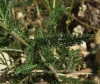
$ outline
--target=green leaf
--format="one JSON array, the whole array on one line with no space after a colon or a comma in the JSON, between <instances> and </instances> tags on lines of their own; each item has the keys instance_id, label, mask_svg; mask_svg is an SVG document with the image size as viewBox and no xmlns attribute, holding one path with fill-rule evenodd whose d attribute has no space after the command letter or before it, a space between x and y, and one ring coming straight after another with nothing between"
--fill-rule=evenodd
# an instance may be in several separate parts
<instances>
[{"instance_id":1,"label":"green leaf","mask_svg":"<svg viewBox=\"0 0 100 84\"><path fill-rule=\"evenodd\" d=\"M15 70L15 74L17 75L21 73L23 74L27 74L31 72L37 65L35 64L36 65L29 64L25 64L27 65L22 65Z\"/></svg>"}]
</instances>

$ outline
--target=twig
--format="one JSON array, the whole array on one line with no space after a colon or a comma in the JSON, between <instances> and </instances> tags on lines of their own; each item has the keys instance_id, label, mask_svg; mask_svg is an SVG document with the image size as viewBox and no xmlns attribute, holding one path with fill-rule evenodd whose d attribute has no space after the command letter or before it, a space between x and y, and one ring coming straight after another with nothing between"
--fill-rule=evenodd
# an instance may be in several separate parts
<instances>
[{"instance_id":1,"label":"twig","mask_svg":"<svg viewBox=\"0 0 100 84\"><path fill-rule=\"evenodd\" d=\"M37 17L40 18L41 18L38 5L36 0L34 0L35 5L36 7L37 13Z\"/></svg>"},{"instance_id":2,"label":"twig","mask_svg":"<svg viewBox=\"0 0 100 84\"><path fill-rule=\"evenodd\" d=\"M68 20L69 21L70 20L72 8L73 8L74 0L72 0L72 2L70 8L68 15L67 21ZM69 24L67 24L66 32L67 30L68 32L68 28Z\"/></svg>"},{"instance_id":3,"label":"twig","mask_svg":"<svg viewBox=\"0 0 100 84\"><path fill-rule=\"evenodd\" d=\"M74 15L73 13L71 17L82 25L86 27L87 28L88 28L95 30L99 30L97 28L90 26L87 24L77 19Z\"/></svg>"},{"instance_id":4,"label":"twig","mask_svg":"<svg viewBox=\"0 0 100 84\"><path fill-rule=\"evenodd\" d=\"M90 26L87 24L81 21L74 16L74 15L73 13L70 17L75 20L79 23L84 26L88 29L89 28L94 30L98 30L99 29L91 26ZM65 11L65 14L68 15L68 12Z\"/></svg>"},{"instance_id":5,"label":"twig","mask_svg":"<svg viewBox=\"0 0 100 84\"><path fill-rule=\"evenodd\" d=\"M46 71L42 70L34 70L31 72L36 73L44 73ZM58 70L55 72L59 72L62 73L66 71L62 70Z\"/></svg>"},{"instance_id":6,"label":"twig","mask_svg":"<svg viewBox=\"0 0 100 84\"><path fill-rule=\"evenodd\" d=\"M24 52L22 50L14 49L2 48L0 48L1 51L11 51L20 52Z\"/></svg>"},{"instance_id":7,"label":"twig","mask_svg":"<svg viewBox=\"0 0 100 84\"><path fill-rule=\"evenodd\" d=\"M78 77L79 75L83 75L88 74L86 75L91 74L93 74L91 72L93 71L89 68L88 68L78 71L75 72L70 74L58 74L64 72L63 70L59 70L55 71L60 73L57 73L57 75L62 75L68 77ZM44 70L34 70L31 72L36 73L44 73Z\"/></svg>"},{"instance_id":8,"label":"twig","mask_svg":"<svg viewBox=\"0 0 100 84\"><path fill-rule=\"evenodd\" d=\"M28 80L29 76L26 77L19 82L19 84L24 84L22 83L26 80Z\"/></svg>"},{"instance_id":9,"label":"twig","mask_svg":"<svg viewBox=\"0 0 100 84\"><path fill-rule=\"evenodd\" d=\"M43 29L42 26L42 19L39 9L39 7L36 0L34 0L34 2L36 7L37 13L37 17L40 19L36 21L38 22L38 23L41 29Z\"/></svg>"},{"instance_id":10,"label":"twig","mask_svg":"<svg viewBox=\"0 0 100 84\"><path fill-rule=\"evenodd\" d=\"M87 68L79 71L76 71L76 72L70 74L62 74L63 73L63 70L57 70L57 71L55 71L54 69L53 70L49 67L50 65L46 65L52 71L53 74L55 75L56 74L57 75L57 80L59 76L72 77L72 78L78 78L79 75L91 75L92 73L91 72L93 71L90 68ZM44 73L44 70L33 70L32 72L34 73ZM45 61L44 57L42 56L42 58ZM61 81L60 78L59 81ZM53 73L56 72L56 73ZM57 72L59 72L57 73ZM51 66L52 67L52 66ZM56 77L56 76L55 76Z\"/></svg>"},{"instance_id":11,"label":"twig","mask_svg":"<svg viewBox=\"0 0 100 84\"><path fill-rule=\"evenodd\" d=\"M74 77L74 78L79 76L80 75L91 74L92 70L89 68L88 68L81 70L70 74L66 74L66 77Z\"/></svg>"},{"instance_id":12,"label":"twig","mask_svg":"<svg viewBox=\"0 0 100 84\"><path fill-rule=\"evenodd\" d=\"M46 61L46 60L40 53L39 51L38 53L43 63L44 61L45 64L45 65L49 68L56 78L59 82L61 81L56 71L52 66L47 64L48 63L45 63Z\"/></svg>"}]
</instances>

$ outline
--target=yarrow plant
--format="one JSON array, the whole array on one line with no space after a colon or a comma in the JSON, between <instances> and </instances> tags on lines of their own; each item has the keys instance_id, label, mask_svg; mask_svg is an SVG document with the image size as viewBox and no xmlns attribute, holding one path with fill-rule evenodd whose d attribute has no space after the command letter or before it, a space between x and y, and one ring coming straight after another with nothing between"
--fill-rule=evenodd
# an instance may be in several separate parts
<instances>
[{"instance_id":1,"label":"yarrow plant","mask_svg":"<svg viewBox=\"0 0 100 84\"><path fill-rule=\"evenodd\" d=\"M70 51L69 46L72 46L76 44L81 44L83 40L86 41L92 38L92 35L84 35L79 34L78 36L73 35L70 33L57 32L57 25L64 15L64 12L65 10L63 6L64 0L60 1L53 0L53 2L48 0L35 0L32 2L32 0L24 0L26 1L20 0L22 1L16 0L0 0L0 51L1 53L5 51L4 50L14 59L14 62L12 66L4 70L3 75L2 73L1 77L3 76L9 80L7 80L10 84L14 84L14 83L18 84L22 84L27 83L27 84L32 83L32 84L37 82L39 77L41 77L42 76L44 80L46 79L48 82L49 78L51 80L50 83L59 84L63 84L67 83L72 84L95 84L95 83L89 80L80 80L80 78L76 80L77 79L67 77L66 78L65 73L66 75L75 71L82 62L79 55L80 50L71 50ZM44 22L43 28L39 28L38 23L35 27L35 31L33 32L34 36L34 39L30 39L27 35L28 30L24 30L29 28L23 28L23 24L19 21L17 21L13 14L14 8L19 7L19 9L24 7L27 6L27 7L32 5L30 2L34 3L33 4L34 10L33 12L38 14L35 15L38 15L43 16L40 14L46 11L42 10L44 9L49 12L48 13L47 19L46 21L43 17L41 18L44 19L43 24ZM73 6L74 0L71 0L72 4L71 2L70 12L68 18L69 19L71 11ZM21 62L21 58L22 60L21 54L22 54L26 55L25 60L24 62ZM43 8L38 9L39 5L43 7ZM49 77L48 78L45 78L45 75ZM2 61L2 58L0 58L0 61ZM39 25L41 22L41 20L38 21L40 21ZM7 63L6 66L8 66ZM32 8L31 11L33 10ZM7 49L4 48L6 47ZM43 73L44 75L41 74Z\"/></svg>"}]
</instances>

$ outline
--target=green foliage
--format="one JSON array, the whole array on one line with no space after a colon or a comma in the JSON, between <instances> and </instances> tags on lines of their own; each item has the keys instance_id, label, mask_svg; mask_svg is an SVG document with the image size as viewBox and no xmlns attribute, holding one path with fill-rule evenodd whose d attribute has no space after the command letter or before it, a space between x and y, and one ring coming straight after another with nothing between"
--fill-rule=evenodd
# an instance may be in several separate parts
<instances>
[{"instance_id":1,"label":"green foliage","mask_svg":"<svg viewBox=\"0 0 100 84\"><path fill-rule=\"evenodd\" d=\"M42 0L46 7L50 10L52 9L52 4L51 6L52 1L48 0Z\"/></svg>"},{"instance_id":2,"label":"green foliage","mask_svg":"<svg viewBox=\"0 0 100 84\"><path fill-rule=\"evenodd\" d=\"M46 22L46 26L47 30L51 31L49 32L56 31L56 26L58 25L56 25L59 20L61 19L64 13L64 8L63 10L62 4L58 4L51 12L50 10L50 15Z\"/></svg>"},{"instance_id":3,"label":"green foliage","mask_svg":"<svg viewBox=\"0 0 100 84\"><path fill-rule=\"evenodd\" d=\"M10 39L8 34L3 31L2 33L2 30L0 30L0 45L1 47L8 46L10 42Z\"/></svg>"},{"instance_id":4,"label":"green foliage","mask_svg":"<svg viewBox=\"0 0 100 84\"><path fill-rule=\"evenodd\" d=\"M32 45L26 48L25 52L29 53L28 54L28 55L25 61L25 64L33 64L34 59L35 61L34 56L34 44L32 42Z\"/></svg>"},{"instance_id":5,"label":"green foliage","mask_svg":"<svg viewBox=\"0 0 100 84\"><path fill-rule=\"evenodd\" d=\"M56 34L52 35L48 37L40 38L36 39L36 45L41 46L45 46L49 45L52 46L56 46L54 47L59 46L59 47L62 46L67 46L65 47L71 46L75 44L81 44L83 39L85 41L86 41L90 39L91 39L92 35L83 35L79 34L78 36L74 35L74 36L70 34Z\"/></svg>"},{"instance_id":6,"label":"green foliage","mask_svg":"<svg viewBox=\"0 0 100 84\"><path fill-rule=\"evenodd\" d=\"M76 67L79 67L77 66L83 62L80 60L80 55L79 57L80 50L69 50L68 48L64 48L62 49L57 49L58 54L59 52L60 58L59 56L60 61L59 59L60 66L59 66L60 68L63 62L63 68L64 70L68 70L70 72L74 71L75 69L76 71ZM58 64L57 65L58 67Z\"/></svg>"},{"instance_id":7,"label":"green foliage","mask_svg":"<svg viewBox=\"0 0 100 84\"><path fill-rule=\"evenodd\" d=\"M35 65L29 64L25 64L27 65L22 65L15 70L15 74L17 75L21 73L23 74L27 74L31 73L31 71L38 65L34 64Z\"/></svg>"},{"instance_id":8,"label":"green foliage","mask_svg":"<svg viewBox=\"0 0 100 84\"><path fill-rule=\"evenodd\" d=\"M42 65L43 63L39 57L37 56L36 52L39 52L40 51L42 55L43 55L46 60L47 65L48 64L50 64L54 67L59 69L60 66L60 69L63 69L62 65L63 61L67 61L65 60L63 60L67 57L69 61L68 62L68 66L67 64L66 69L70 70L74 68L74 70L75 70L79 63L78 58L80 58L76 56L78 56L78 53L77 52L72 50L71 52L71 50L69 51L66 49L67 52L66 55L64 55L59 58L60 60L55 59L52 51L51 50L52 46L53 47L61 48L66 46L67 47L77 43L78 44L80 44L82 39L87 40L87 38L92 37L89 35L85 36L87 35L80 36L80 35L76 37L77 36L72 36L69 34L64 35L62 34L56 34L58 35L53 35L48 37L47 35L47 37L33 40L33 43L31 40L31 44L32 45L28 46L26 51L28 51L29 55L28 55L26 60L25 62L25 66L18 67L16 71L14 72L17 73L24 73L29 71L30 74L30 72L33 68L33 65L31 68L32 63L35 64L40 63L40 65L36 65L39 67L40 66L44 67ZM26 66L29 64L31 64L30 67L27 68ZM75 61L75 65L74 63ZM69 66L71 67L68 67Z\"/></svg>"},{"instance_id":9,"label":"green foliage","mask_svg":"<svg viewBox=\"0 0 100 84\"><path fill-rule=\"evenodd\" d=\"M23 0L25 1L21 0L16 0L13 5L16 7L21 7L31 5L33 2L33 0Z\"/></svg>"},{"instance_id":10,"label":"green foliage","mask_svg":"<svg viewBox=\"0 0 100 84\"><path fill-rule=\"evenodd\" d=\"M57 71L60 70L67 70L70 72L75 71L80 63L79 50L73 51L75 50L69 50L69 48L67 47L77 44L81 45L82 41L86 41L92 38L92 35L82 35L80 34L77 36L67 33L65 34L56 32L56 29L58 21L63 17L64 13L64 9L62 5L62 3L57 4L54 9L51 6L51 2L48 0L43 0L46 4L47 5L50 12L49 13L48 19L45 21L45 25L46 24L44 29L36 28L35 29L34 36L34 40L31 40L25 36L25 32L21 30L22 25L19 24L21 23L16 22L12 16L11 7L13 6L17 7L18 6L24 6L29 5L31 4L33 0L24 0L26 1L20 0L22 1L16 0L1 0L0 3L0 28L4 28L2 29L4 30L0 29L0 47L13 47L11 46L19 47L16 45L23 46L19 48L21 48L27 56L25 61L22 65L22 63L19 63L19 67L16 63L13 68L15 72L13 72L15 76L20 76L21 73L23 75L21 76L28 75L33 72L31 71L37 69L43 69L47 73L51 72L52 74L53 72L49 70L51 70L49 65L51 65L52 69ZM81 81L80 79L76 80L77 79L61 77L62 81L63 79L62 83L66 83L65 82L72 84L95 84L92 82L87 80ZM15 39L11 41L11 39L7 37L11 36ZM38 53L40 53L40 54L45 61L41 60L41 58ZM24 46L20 45L19 42L20 42L26 46ZM4 62L0 57L0 61L1 61L4 63ZM6 45L6 43L9 43L9 45ZM73 5L73 1L72 3L71 7ZM6 63L5 64L5 65L9 66ZM3 34L2 32L3 30ZM28 3L30 4L27 4ZM70 11L71 13L71 10ZM54 49L56 50L53 50Z\"/></svg>"},{"instance_id":11,"label":"green foliage","mask_svg":"<svg viewBox=\"0 0 100 84\"><path fill-rule=\"evenodd\" d=\"M12 8L12 4L14 0L1 0L0 3L0 20L4 21L8 21L7 20L8 15L11 13L10 10L11 6Z\"/></svg>"}]
</instances>

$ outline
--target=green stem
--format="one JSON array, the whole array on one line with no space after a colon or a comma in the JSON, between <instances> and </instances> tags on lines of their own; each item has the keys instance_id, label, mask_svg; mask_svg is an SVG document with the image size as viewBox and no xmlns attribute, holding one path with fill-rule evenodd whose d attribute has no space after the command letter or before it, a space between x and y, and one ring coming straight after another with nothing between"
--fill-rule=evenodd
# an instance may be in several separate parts
<instances>
[{"instance_id":1,"label":"green stem","mask_svg":"<svg viewBox=\"0 0 100 84\"><path fill-rule=\"evenodd\" d=\"M12 37L13 36L22 43L26 46L30 45L22 38L12 30L11 33ZM4 24L1 20L0 22L0 26L6 30L9 31L6 24Z\"/></svg>"}]
</instances>

